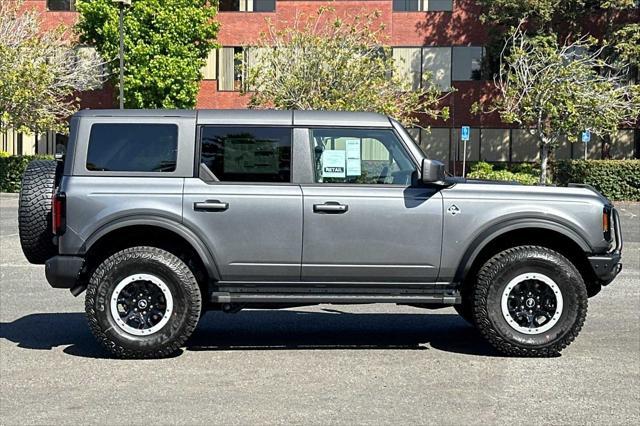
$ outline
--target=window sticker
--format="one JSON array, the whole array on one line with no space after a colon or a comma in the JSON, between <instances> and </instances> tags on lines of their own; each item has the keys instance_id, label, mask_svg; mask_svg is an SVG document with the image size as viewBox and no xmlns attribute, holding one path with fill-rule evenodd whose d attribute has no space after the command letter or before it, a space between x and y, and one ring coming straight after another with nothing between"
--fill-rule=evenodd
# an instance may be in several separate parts
<instances>
[{"instance_id":1,"label":"window sticker","mask_svg":"<svg viewBox=\"0 0 640 426\"><path fill-rule=\"evenodd\" d=\"M346 176L345 163L346 165L346 156L344 150L325 150L322 155L322 176L325 178L345 178Z\"/></svg>"},{"instance_id":2,"label":"window sticker","mask_svg":"<svg viewBox=\"0 0 640 426\"><path fill-rule=\"evenodd\" d=\"M347 176L361 176L361 146L360 139L346 139L346 164Z\"/></svg>"}]
</instances>

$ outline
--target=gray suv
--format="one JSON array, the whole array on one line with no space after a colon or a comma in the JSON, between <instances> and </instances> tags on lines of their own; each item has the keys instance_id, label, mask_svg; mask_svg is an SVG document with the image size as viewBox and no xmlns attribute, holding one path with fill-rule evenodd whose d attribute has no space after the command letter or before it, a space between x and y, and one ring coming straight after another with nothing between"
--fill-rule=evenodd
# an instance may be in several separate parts
<instances>
[{"instance_id":1,"label":"gray suv","mask_svg":"<svg viewBox=\"0 0 640 426\"><path fill-rule=\"evenodd\" d=\"M242 309L283 308L324 303L342 304L391 303L434 309L451 305L501 353L522 356L549 356L557 354L577 337L587 314L587 299L613 280L620 270L622 242L618 216L611 203L594 189L578 185L562 188L467 180L445 176L443 163L427 159L404 128L391 118L372 113L295 111L116 111L82 111L72 118L67 153L57 161L31 163L24 175L19 210L20 236L23 250L29 262L46 265L46 278L54 288L68 288L76 296L86 290L86 311L91 331L110 352L119 357L162 357L174 353L189 338L205 309L234 313Z\"/></svg>"}]
</instances>

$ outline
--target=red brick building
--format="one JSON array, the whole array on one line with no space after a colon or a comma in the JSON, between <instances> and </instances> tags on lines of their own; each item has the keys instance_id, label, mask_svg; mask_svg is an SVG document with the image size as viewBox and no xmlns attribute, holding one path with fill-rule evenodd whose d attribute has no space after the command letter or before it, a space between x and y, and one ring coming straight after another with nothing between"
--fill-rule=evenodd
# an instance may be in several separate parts
<instances>
[{"instance_id":1,"label":"red brick building","mask_svg":"<svg viewBox=\"0 0 640 426\"><path fill-rule=\"evenodd\" d=\"M492 82L482 79L480 66L488 38L487 30L479 21L480 10L475 0L370 0L360 1L342 0L330 1L306 0L220 0L220 11L217 18L221 25L218 41L222 48L212 52L203 71L204 78L198 98L197 107L219 109L244 108L249 100L237 90L240 77L234 68L234 55L245 48L245 54L250 55L251 44L256 42L261 32L267 29L267 18L279 26L291 25L297 15L314 13L321 6L330 5L340 14L350 15L376 10L381 13L380 22L385 24L387 39L395 57L404 59L405 68L399 71L415 85L421 84L422 71L429 70L441 87L453 87L457 91L445 99L451 111L450 120L431 123L431 132L415 129L413 133L430 157L450 161L462 159L459 141L460 125L471 125L471 140L467 154L468 161L533 161L539 156L528 130L512 129L502 123L496 116L470 114L471 105L477 100L491 93ZM26 0L26 4L43 12L43 18L46 26L52 27L61 23L72 25L78 16L74 11L74 0ZM611 151L613 158L638 158L638 131L624 129L617 138ZM82 108L109 108L115 105L113 89L107 86L103 90L82 94ZM566 141L555 154L560 158L580 158L584 156L583 145ZM600 144L596 140L588 146L588 157L600 159Z\"/></svg>"}]
</instances>

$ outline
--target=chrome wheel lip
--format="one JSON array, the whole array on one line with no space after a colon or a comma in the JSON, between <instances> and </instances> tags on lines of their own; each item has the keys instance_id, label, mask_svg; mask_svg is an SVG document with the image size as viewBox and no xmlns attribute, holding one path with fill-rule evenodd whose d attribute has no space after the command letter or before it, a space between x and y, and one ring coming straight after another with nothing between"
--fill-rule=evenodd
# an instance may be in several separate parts
<instances>
[{"instance_id":1,"label":"chrome wheel lip","mask_svg":"<svg viewBox=\"0 0 640 426\"><path fill-rule=\"evenodd\" d=\"M173 312L173 297L170 290L163 280L154 275L148 274L133 274L120 281L112 293L110 304L111 316L120 329L134 336L149 336L161 330L168 322ZM134 282L145 281L150 282L160 289L163 293L166 303L166 308L162 319L157 324L150 328L138 329L130 326L122 320L118 312L118 296L126 286Z\"/></svg>"},{"instance_id":2,"label":"chrome wheel lip","mask_svg":"<svg viewBox=\"0 0 640 426\"><path fill-rule=\"evenodd\" d=\"M503 317L509 326L520 333L531 335L538 335L546 332L558 323L563 311L563 300L562 293L555 281L546 275L539 273L530 272L519 275L512 279L506 286L502 294L501 301L501 309ZM546 323L539 327L533 328L521 326L512 316L508 308L508 301L512 290L519 284L529 280L535 280L543 283L549 287L553 292L556 299L556 309L551 319Z\"/></svg>"}]
</instances>

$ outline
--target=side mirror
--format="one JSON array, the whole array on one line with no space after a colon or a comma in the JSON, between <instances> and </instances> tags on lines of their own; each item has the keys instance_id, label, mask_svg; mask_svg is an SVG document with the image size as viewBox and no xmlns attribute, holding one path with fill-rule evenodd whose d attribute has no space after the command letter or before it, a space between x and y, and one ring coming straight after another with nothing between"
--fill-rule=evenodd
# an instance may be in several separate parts
<instances>
[{"instance_id":1,"label":"side mirror","mask_svg":"<svg viewBox=\"0 0 640 426\"><path fill-rule=\"evenodd\" d=\"M424 183L439 183L444 181L445 177L445 167L443 163L436 160L424 159L422 160L421 181Z\"/></svg>"}]
</instances>

